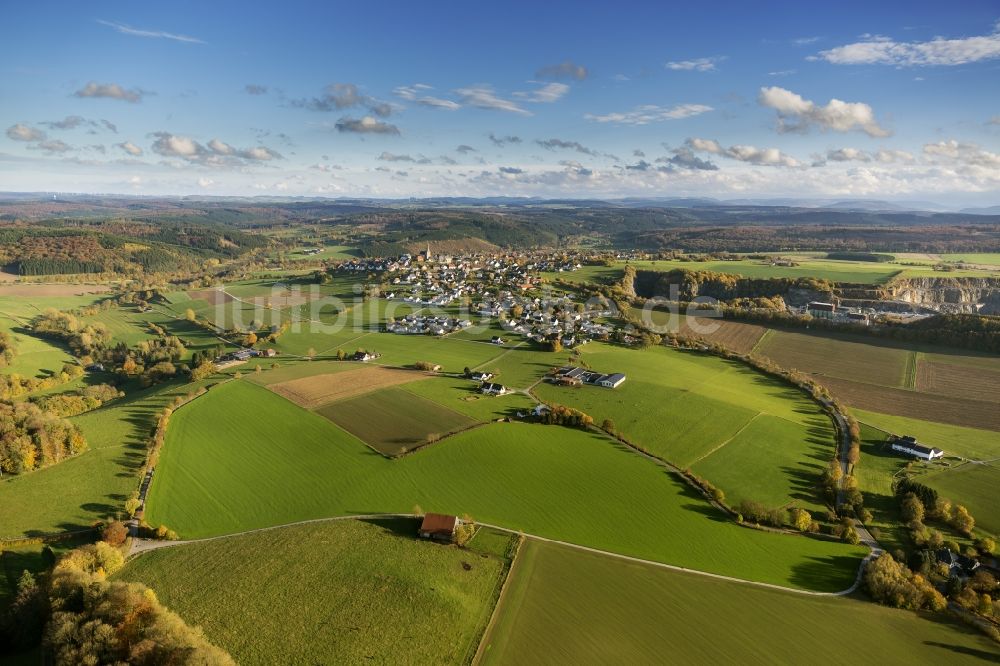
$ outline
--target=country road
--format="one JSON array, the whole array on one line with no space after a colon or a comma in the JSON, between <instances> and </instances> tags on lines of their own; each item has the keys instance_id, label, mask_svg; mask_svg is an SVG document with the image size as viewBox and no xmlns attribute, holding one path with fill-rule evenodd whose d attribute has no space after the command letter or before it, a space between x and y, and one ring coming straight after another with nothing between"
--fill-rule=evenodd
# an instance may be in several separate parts
<instances>
[{"instance_id":1,"label":"country road","mask_svg":"<svg viewBox=\"0 0 1000 666\"><path fill-rule=\"evenodd\" d=\"M856 591L860 585L864 569L867 561L882 551L871 536L859 523L859 537L863 531L862 542L874 549L860 564L854 583L845 590L834 592L822 592L807 590L713 573L630 556L559 540L526 533L487 523L477 522L478 526L494 529L515 535L522 535L526 538L603 556L664 569L722 580L809 596L826 597L846 596ZM340 516L300 521L200 539L169 541L151 540L134 538L130 546L128 558L136 557L148 552L160 549L221 540L244 535L302 525L338 521L389 518L418 518L417 514L381 513L371 514Z\"/></svg>"}]
</instances>

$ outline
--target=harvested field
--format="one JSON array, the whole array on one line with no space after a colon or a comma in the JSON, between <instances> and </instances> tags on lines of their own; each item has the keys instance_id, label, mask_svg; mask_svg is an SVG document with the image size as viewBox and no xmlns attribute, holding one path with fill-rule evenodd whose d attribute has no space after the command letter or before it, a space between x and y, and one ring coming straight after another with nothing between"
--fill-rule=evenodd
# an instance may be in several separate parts
<instances>
[{"instance_id":1,"label":"harvested field","mask_svg":"<svg viewBox=\"0 0 1000 666\"><path fill-rule=\"evenodd\" d=\"M917 366L916 387L919 391L978 401L1000 402L1000 371L982 367L928 361L921 359Z\"/></svg>"},{"instance_id":2,"label":"harvested field","mask_svg":"<svg viewBox=\"0 0 1000 666\"><path fill-rule=\"evenodd\" d=\"M336 373L318 375L272 384L267 388L307 409L312 409L336 401L356 396L373 391L425 378L426 374L414 371L386 368L379 366L363 366L353 370Z\"/></svg>"},{"instance_id":3,"label":"harvested field","mask_svg":"<svg viewBox=\"0 0 1000 666\"><path fill-rule=\"evenodd\" d=\"M400 388L388 388L362 396L329 404L319 408L316 412L329 419L384 455L395 456L432 442L444 435L475 425L478 421Z\"/></svg>"},{"instance_id":4,"label":"harvested field","mask_svg":"<svg viewBox=\"0 0 1000 666\"><path fill-rule=\"evenodd\" d=\"M823 377L833 377L892 387L904 386L909 357L914 353L910 350L868 339L856 339L843 336L818 335L807 333L774 330L760 345L759 352L787 369L793 369Z\"/></svg>"},{"instance_id":5,"label":"harvested field","mask_svg":"<svg viewBox=\"0 0 1000 666\"><path fill-rule=\"evenodd\" d=\"M721 344L739 353L748 353L757 345L768 329L762 326L715 318L690 316L679 314L671 320L670 313L664 310L653 309L647 312L640 308L634 308L631 313L646 324L655 327L667 327L668 330L675 331L685 336L702 338L710 342Z\"/></svg>"},{"instance_id":6,"label":"harvested field","mask_svg":"<svg viewBox=\"0 0 1000 666\"><path fill-rule=\"evenodd\" d=\"M194 290L187 292L189 297L193 300L204 300L210 305L214 306L219 304L231 302L234 299L228 294L222 290L210 289L204 289L200 290Z\"/></svg>"},{"instance_id":7,"label":"harvested field","mask_svg":"<svg viewBox=\"0 0 1000 666\"><path fill-rule=\"evenodd\" d=\"M17 284L6 284L0 285L0 296L30 297L64 297L107 292L112 288L108 285L90 284L75 284L71 283L61 284L42 284L21 283Z\"/></svg>"},{"instance_id":8,"label":"harvested field","mask_svg":"<svg viewBox=\"0 0 1000 666\"><path fill-rule=\"evenodd\" d=\"M680 329L681 335L692 336L698 336L719 344L740 353L750 353L768 329L756 325L730 321L691 317L685 319ZM717 324L718 328L715 332L708 334L700 334L694 329L712 324Z\"/></svg>"},{"instance_id":9,"label":"harvested field","mask_svg":"<svg viewBox=\"0 0 1000 666\"><path fill-rule=\"evenodd\" d=\"M974 428L1000 431L1000 410L994 402L958 398L880 386L830 377L822 377L817 380L829 389L834 396L851 406L871 411Z\"/></svg>"}]
</instances>

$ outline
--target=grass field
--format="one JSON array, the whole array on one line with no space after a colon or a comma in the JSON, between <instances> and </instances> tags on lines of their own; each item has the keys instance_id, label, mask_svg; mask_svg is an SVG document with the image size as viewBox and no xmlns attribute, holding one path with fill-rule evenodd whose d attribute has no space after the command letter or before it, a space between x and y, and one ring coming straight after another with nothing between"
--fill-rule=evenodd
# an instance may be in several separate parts
<instances>
[{"instance_id":1,"label":"grass field","mask_svg":"<svg viewBox=\"0 0 1000 666\"><path fill-rule=\"evenodd\" d=\"M349 399L337 401L320 407L316 411L385 455L394 456L434 441L444 435L475 425L476 421L437 403L399 388L387 388Z\"/></svg>"},{"instance_id":2,"label":"grass field","mask_svg":"<svg viewBox=\"0 0 1000 666\"><path fill-rule=\"evenodd\" d=\"M839 282L874 284L884 283L900 272L902 267L885 263L843 261L816 259L802 259L797 266L775 266L759 260L744 259L736 261L707 261L703 262L667 261L630 261L639 270L667 271L681 269L692 271L708 271L738 275L749 278L788 278L811 277Z\"/></svg>"},{"instance_id":3,"label":"grass field","mask_svg":"<svg viewBox=\"0 0 1000 666\"><path fill-rule=\"evenodd\" d=\"M880 413L855 408L854 414L861 421L898 435L912 435L922 442L939 448L945 451L946 455L955 455L980 460L1000 457L1000 433L993 431L951 425L918 419Z\"/></svg>"},{"instance_id":4,"label":"grass field","mask_svg":"<svg viewBox=\"0 0 1000 666\"><path fill-rule=\"evenodd\" d=\"M152 389L135 392L102 408L71 419L82 429L90 447L88 451L50 467L21 475L5 475L0 484L0 506L3 510L0 525L0 539L30 536L89 527L94 521L104 520L122 510L129 493L139 485L138 471L144 458L146 445L158 411L176 396L182 396L197 389L200 384L169 383Z\"/></svg>"},{"instance_id":5,"label":"grass field","mask_svg":"<svg viewBox=\"0 0 1000 666\"><path fill-rule=\"evenodd\" d=\"M815 494L805 489L815 487L815 478L833 455L834 435L830 422L817 405L799 391L739 364L707 355L661 348L635 350L594 343L584 347L581 357L591 368L603 372L626 372L628 379L614 390L588 386L568 388L542 383L534 391L544 401L573 406L592 416L599 425L608 418L626 438L682 468L700 466L708 479L722 488L731 499L755 499L781 505L794 502L814 510L819 508Z\"/></svg>"},{"instance_id":6,"label":"grass field","mask_svg":"<svg viewBox=\"0 0 1000 666\"><path fill-rule=\"evenodd\" d=\"M93 304L103 298L99 293L79 296L68 295L31 297L14 295L0 295L0 329L11 334L14 339L16 347L16 355L12 363L1 370L5 374L18 374L24 377L33 377L46 376L61 369L63 363L73 361L67 348L59 343L29 335L21 329L35 317L49 307L59 310L68 310ZM11 289L21 286L15 284ZM61 287L68 285L55 285Z\"/></svg>"},{"instance_id":7,"label":"grass field","mask_svg":"<svg viewBox=\"0 0 1000 666\"><path fill-rule=\"evenodd\" d=\"M278 529L150 552L130 562L117 578L148 584L166 606L179 613L189 624L201 626L209 640L227 650L239 664L400 663L467 663L492 612L497 587L507 563L503 557L415 539L418 522L411 519L378 521L343 520Z\"/></svg>"},{"instance_id":8,"label":"grass field","mask_svg":"<svg viewBox=\"0 0 1000 666\"><path fill-rule=\"evenodd\" d=\"M936 489L942 497L947 497L958 503L965 505L976 520L976 528L1000 536L1000 498L997 491L1000 487L1000 470L995 463L987 464L965 463L954 468L933 472L920 476L918 480Z\"/></svg>"},{"instance_id":9,"label":"grass field","mask_svg":"<svg viewBox=\"0 0 1000 666\"><path fill-rule=\"evenodd\" d=\"M401 389L423 397L479 421L490 421L513 416L519 411L525 412L531 410L536 404L534 400L522 393L513 393L502 396L485 396L479 393L477 383L460 377L435 377L402 385Z\"/></svg>"},{"instance_id":10,"label":"grass field","mask_svg":"<svg viewBox=\"0 0 1000 666\"><path fill-rule=\"evenodd\" d=\"M428 511L467 513L482 521L545 536L686 566L812 589L844 589L853 580L861 549L823 540L773 534L738 527L709 506L693 490L660 467L604 437L557 426L493 424L454 436L399 460L386 460L334 425L251 383L241 381L225 383L175 413L148 498L147 520L174 528L186 539L349 513L408 512L416 503ZM295 423L295 437L287 436L290 423Z\"/></svg>"},{"instance_id":11,"label":"grass field","mask_svg":"<svg viewBox=\"0 0 1000 666\"><path fill-rule=\"evenodd\" d=\"M483 664L578 664L601 663L655 664L671 663L812 664L876 663L897 664L982 663L1000 660L1000 649L985 636L941 614L934 616L886 608L867 601L851 598L817 598L734 583L623 561L530 540L521 550L506 587L495 624L487 636Z\"/></svg>"}]
</instances>

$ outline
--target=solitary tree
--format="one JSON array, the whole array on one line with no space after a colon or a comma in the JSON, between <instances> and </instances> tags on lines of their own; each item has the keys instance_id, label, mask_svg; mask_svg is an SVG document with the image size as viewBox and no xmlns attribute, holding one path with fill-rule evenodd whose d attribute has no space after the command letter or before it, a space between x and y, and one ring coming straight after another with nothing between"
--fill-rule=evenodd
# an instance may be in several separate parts
<instances>
[{"instance_id":1,"label":"solitary tree","mask_svg":"<svg viewBox=\"0 0 1000 666\"><path fill-rule=\"evenodd\" d=\"M922 523L924 519L925 513L924 505L914 493L907 493L902 500L901 511L903 520L908 523Z\"/></svg>"}]
</instances>

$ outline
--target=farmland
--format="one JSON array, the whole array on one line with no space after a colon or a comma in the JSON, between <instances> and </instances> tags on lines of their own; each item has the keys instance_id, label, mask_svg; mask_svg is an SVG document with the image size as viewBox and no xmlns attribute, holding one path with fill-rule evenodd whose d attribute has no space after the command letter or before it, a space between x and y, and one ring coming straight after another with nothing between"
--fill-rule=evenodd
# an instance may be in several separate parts
<instances>
[{"instance_id":1,"label":"farmland","mask_svg":"<svg viewBox=\"0 0 1000 666\"><path fill-rule=\"evenodd\" d=\"M129 563L118 578L149 584L164 603L190 623L201 626L210 640L225 648L240 664L399 662L402 654L409 663L463 663L471 656L493 608L495 591L507 564L503 557L416 540L417 521L410 519L368 521L346 520L289 527L150 552Z\"/></svg>"},{"instance_id":2,"label":"farmland","mask_svg":"<svg viewBox=\"0 0 1000 666\"><path fill-rule=\"evenodd\" d=\"M937 490L942 497L947 497L967 507L977 521L976 528L1000 536L1000 504L996 490L1000 487L1000 470L995 462L987 464L965 463L950 469L934 471L919 477L919 481Z\"/></svg>"},{"instance_id":3,"label":"farmland","mask_svg":"<svg viewBox=\"0 0 1000 666\"><path fill-rule=\"evenodd\" d=\"M735 659L746 664L802 663L843 664L845 639L869 663L978 663L996 660L997 648L989 639L944 615L932 616L886 608L853 598L816 598L735 583L618 560L530 540L522 548L499 607L496 621L484 641L483 664L520 664L529 661L552 664L613 663L661 664L668 654L671 663L727 663Z\"/></svg>"},{"instance_id":4,"label":"farmland","mask_svg":"<svg viewBox=\"0 0 1000 666\"><path fill-rule=\"evenodd\" d=\"M493 421L499 418L512 417L518 410L527 411L535 407L535 401L522 393L514 393L499 397L480 395L477 383L461 377L435 377L402 385L404 390L429 399L451 410L458 412L478 421ZM502 377L498 381L505 381Z\"/></svg>"},{"instance_id":5,"label":"farmland","mask_svg":"<svg viewBox=\"0 0 1000 666\"><path fill-rule=\"evenodd\" d=\"M825 386L839 399L850 406L875 412L897 415L911 419L924 419L962 427L1000 431L1000 413L995 402L980 400L963 400L954 397L881 386L831 377L818 378L819 383Z\"/></svg>"},{"instance_id":6,"label":"farmland","mask_svg":"<svg viewBox=\"0 0 1000 666\"><path fill-rule=\"evenodd\" d=\"M414 371L386 368L379 366L370 366L342 363L345 367L344 371L327 374L320 374L269 384L270 390L307 409L312 409L337 400L341 400L376 390L420 379L426 375Z\"/></svg>"},{"instance_id":7,"label":"farmland","mask_svg":"<svg viewBox=\"0 0 1000 666\"><path fill-rule=\"evenodd\" d=\"M912 435L921 441L944 450L948 454L979 460L1000 457L1000 432L951 425L925 420L856 409L854 412L858 419L889 432L901 435Z\"/></svg>"},{"instance_id":8,"label":"farmland","mask_svg":"<svg viewBox=\"0 0 1000 666\"><path fill-rule=\"evenodd\" d=\"M474 425L476 421L427 399L399 388L387 388L354 398L331 403L318 408L316 412L335 423L385 455L398 455L425 444L431 443L442 436Z\"/></svg>"},{"instance_id":9,"label":"farmland","mask_svg":"<svg viewBox=\"0 0 1000 666\"><path fill-rule=\"evenodd\" d=\"M415 503L427 510L469 514L482 521L594 547L697 568L812 589L841 590L851 583L862 550L826 540L772 534L738 527L718 514L684 483L651 462L601 436L555 426L493 424L453 436L403 459L389 460L372 454L361 442L319 416L302 410L267 390L241 380L221 385L175 413L148 498L147 518L154 523L166 523L187 539L349 513L409 512ZM285 424L295 422L297 436L288 439Z\"/></svg>"},{"instance_id":10,"label":"farmland","mask_svg":"<svg viewBox=\"0 0 1000 666\"><path fill-rule=\"evenodd\" d=\"M716 318L691 316L679 313L674 317L666 310L652 308L648 310L634 308L630 311L630 315L655 331L677 333L686 337L698 337L713 343L720 344L739 353L748 353L755 349L768 329L761 326Z\"/></svg>"},{"instance_id":11,"label":"farmland","mask_svg":"<svg viewBox=\"0 0 1000 666\"><path fill-rule=\"evenodd\" d=\"M625 438L682 468L692 467L737 500L754 499L780 505L796 503L814 510L820 508L812 488L834 446L833 430L828 418L803 393L740 364L705 355L664 349L630 350L594 343L585 347L580 357L588 366L599 370L625 372L629 379L614 391L588 386L569 388L542 383L534 391L545 401L573 406L592 416L598 425L608 418Z\"/></svg>"},{"instance_id":12,"label":"farmland","mask_svg":"<svg viewBox=\"0 0 1000 666\"><path fill-rule=\"evenodd\" d=\"M761 355L769 357L784 368L795 369L812 374L850 380L891 387L905 387L907 366L913 353L910 349L866 338L776 330L763 341L758 350Z\"/></svg>"},{"instance_id":13,"label":"farmland","mask_svg":"<svg viewBox=\"0 0 1000 666\"><path fill-rule=\"evenodd\" d=\"M4 507L1 538L16 538L62 531L83 529L119 511L129 494L138 484L138 471L144 458L146 444L157 413L176 396L182 396L196 389L200 385L169 383L155 388L135 392L102 408L73 418L87 439L90 449L82 454L53 466L22 475L6 476L0 482L0 506Z\"/></svg>"},{"instance_id":14,"label":"farmland","mask_svg":"<svg viewBox=\"0 0 1000 666\"><path fill-rule=\"evenodd\" d=\"M920 359L917 366L916 387L919 391L951 396L968 400L1000 403L1000 370L989 367L930 361Z\"/></svg>"}]
</instances>

